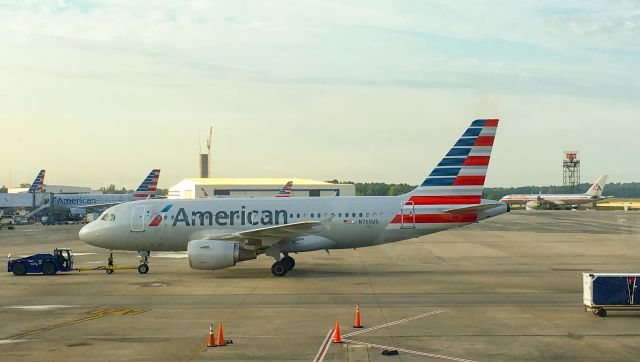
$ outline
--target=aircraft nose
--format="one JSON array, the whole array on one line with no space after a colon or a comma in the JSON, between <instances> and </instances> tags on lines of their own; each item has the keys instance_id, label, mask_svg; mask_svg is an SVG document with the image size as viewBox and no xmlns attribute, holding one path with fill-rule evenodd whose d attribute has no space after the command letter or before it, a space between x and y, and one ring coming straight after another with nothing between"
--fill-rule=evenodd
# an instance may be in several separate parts
<instances>
[{"instance_id":1,"label":"aircraft nose","mask_svg":"<svg viewBox=\"0 0 640 362\"><path fill-rule=\"evenodd\" d=\"M81 228L79 232L79 238L86 243L92 245L95 240L96 234L95 230L91 224L88 224Z\"/></svg>"}]
</instances>

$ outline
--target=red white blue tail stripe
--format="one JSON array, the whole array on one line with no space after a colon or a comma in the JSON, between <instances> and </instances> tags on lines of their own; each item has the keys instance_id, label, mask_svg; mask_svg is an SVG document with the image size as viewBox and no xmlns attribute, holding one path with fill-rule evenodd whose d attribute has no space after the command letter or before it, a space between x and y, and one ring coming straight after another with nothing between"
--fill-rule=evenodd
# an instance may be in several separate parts
<instances>
[{"instance_id":1,"label":"red white blue tail stripe","mask_svg":"<svg viewBox=\"0 0 640 362\"><path fill-rule=\"evenodd\" d=\"M45 175L46 170L40 170L28 191L30 193L41 192L43 188Z\"/></svg>"},{"instance_id":2,"label":"red white blue tail stripe","mask_svg":"<svg viewBox=\"0 0 640 362\"><path fill-rule=\"evenodd\" d=\"M145 198L149 197L152 198L156 197L157 186L160 174L160 169L153 169L141 184L136 190L133 195L134 199Z\"/></svg>"},{"instance_id":3,"label":"red white blue tail stripe","mask_svg":"<svg viewBox=\"0 0 640 362\"><path fill-rule=\"evenodd\" d=\"M276 195L277 198L289 197L291 196L292 188L293 181L288 181L279 191Z\"/></svg>"},{"instance_id":4,"label":"red white blue tail stripe","mask_svg":"<svg viewBox=\"0 0 640 362\"><path fill-rule=\"evenodd\" d=\"M481 204L481 198L499 119L480 119L474 121L435 168L419 186L407 195L408 199L403 204L402 211L393 218L391 224L404 224L409 221L411 225L435 223L468 223L477 221L478 211L460 212L453 213L449 210Z\"/></svg>"}]
</instances>

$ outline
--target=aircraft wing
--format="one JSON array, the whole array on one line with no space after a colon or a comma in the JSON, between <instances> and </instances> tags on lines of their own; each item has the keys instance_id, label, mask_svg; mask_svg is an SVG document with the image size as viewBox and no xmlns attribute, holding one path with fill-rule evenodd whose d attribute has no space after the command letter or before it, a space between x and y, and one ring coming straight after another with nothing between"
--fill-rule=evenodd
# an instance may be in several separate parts
<instances>
[{"instance_id":1,"label":"aircraft wing","mask_svg":"<svg viewBox=\"0 0 640 362\"><path fill-rule=\"evenodd\" d=\"M285 239L299 237L308 234L314 227L324 224L320 221L303 221L294 223L279 225L236 232L231 234L210 236L209 239L222 240L231 240L239 242L246 246L251 246L257 249L267 248Z\"/></svg>"},{"instance_id":2,"label":"aircraft wing","mask_svg":"<svg viewBox=\"0 0 640 362\"><path fill-rule=\"evenodd\" d=\"M481 204L477 205L467 206L464 207L449 209L443 211L443 212L453 214L464 214L475 213L495 208L501 206L501 204Z\"/></svg>"}]
</instances>

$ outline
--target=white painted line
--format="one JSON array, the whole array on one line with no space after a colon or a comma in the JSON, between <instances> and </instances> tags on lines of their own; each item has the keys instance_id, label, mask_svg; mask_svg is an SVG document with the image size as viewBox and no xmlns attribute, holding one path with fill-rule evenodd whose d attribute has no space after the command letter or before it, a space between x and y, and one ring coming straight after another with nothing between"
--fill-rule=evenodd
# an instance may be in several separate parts
<instances>
[{"instance_id":1,"label":"white painted line","mask_svg":"<svg viewBox=\"0 0 640 362\"><path fill-rule=\"evenodd\" d=\"M75 253L74 251L73 255L76 256L83 256L90 255L94 255L97 253Z\"/></svg>"},{"instance_id":2,"label":"white painted line","mask_svg":"<svg viewBox=\"0 0 640 362\"><path fill-rule=\"evenodd\" d=\"M34 305L30 306L7 306L3 308L8 309L12 309L33 310L38 311L45 310L49 310L61 308L68 308L79 307L81 306L67 305Z\"/></svg>"},{"instance_id":3,"label":"white painted line","mask_svg":"<svg viewBox=\"0 0 640 362\"><path fill-rule=\"evenodd\" d=\"M5 340L0 340L0 345L7 344L19 343L24 342L33 342L33 340L19 339L14 340L10 339L3 339Z\"/></svg>"},{"instance_id":4,"label":"white painted line","mask_svg":"<svg viewBox=\"0 0 640 362\"><path fill-rule=\"evenodd\" d=\"M387 346L368 343L350 340L343 338L343 342L358 344L365 345L371 347L382 349L391 350L396 350L400 352L417 355L446 360L458 362L478 362L473 360L460 358L449 356L435 354L424 352L414 351L401 348Z\"/></svg>"},{"instance_id":5,"label":"white painted line","mask_svg":"<svg viewBox=\"0 0 640 362\"><path fill-rule=\"evenodd\" d=\"M313 362L322 362L326 355L329 349L330 344L334 331L334 329L330 329L321 346L318 352L314 358Z\"/></svg>"},{"instance_id":6,"label":"white painted line","mask_svg":"<svg viewBox=\"0 0 640 362\"><path fill-rule=\"evenodd\" d=\"M365 329L345 334L341 337L348 337L360 334L379 329L403 323L433 315L439 314L444 312L444 310L437 310L432 312L431 312L412 317L392 322Z\"/></svg>"}]
</instances>

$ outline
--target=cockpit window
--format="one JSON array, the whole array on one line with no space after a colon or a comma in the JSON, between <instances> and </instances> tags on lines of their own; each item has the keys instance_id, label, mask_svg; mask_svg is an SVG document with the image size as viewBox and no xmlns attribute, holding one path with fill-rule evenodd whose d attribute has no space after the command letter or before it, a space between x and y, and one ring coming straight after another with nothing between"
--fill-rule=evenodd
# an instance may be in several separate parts
<instances>
[{"instance_id":1,"label":"cockpit window","mask_svg":"<svg viewBox=\"0 0 640 362\"><path fill-rule=\"evenodd\" d=\"M109 221L115 221L115 214L110 214Z\"/></svg>"},{"instance_id":2,"label":"cockpit window","mask_svg":"<svg viewBox=\"0 0 640 362\"><path fill-rule=\"evenodd\" d=\"M101 218L102 221L108 221L109 215L110 214L104 214Z\"/></svg>"}]
</instances>

